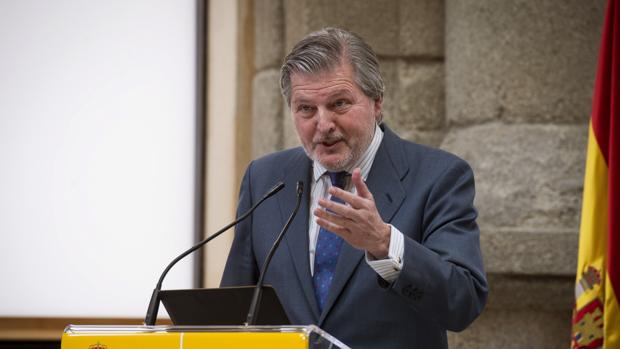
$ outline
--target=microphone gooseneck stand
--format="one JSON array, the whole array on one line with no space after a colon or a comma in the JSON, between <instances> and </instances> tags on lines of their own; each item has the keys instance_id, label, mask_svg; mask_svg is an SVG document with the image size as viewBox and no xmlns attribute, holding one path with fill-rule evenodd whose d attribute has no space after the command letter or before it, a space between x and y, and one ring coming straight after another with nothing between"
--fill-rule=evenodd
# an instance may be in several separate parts
<instances>
[{"instance_id":1,"label":"microphone gooseneck stand","mask_svg":"<svg viewBox=\"0 0 620 349\"><path fill-rule=\"evenodd\" d=\"M262 268L256 287L255 287L251 303L248 313L245 325L250 326L256 324L256 319L260 309L260 301L262 297L262 289L266 272L272 258L276 250L297 213L299 209L303 192L303 182L299 181L296 188L297 196L296 206L292 212L282 230L276 239L269 252L263 264Z\"/></svg>"},{"instance_id":2,"label":"microphone gooseneck stand","mask_svg":"<svg viewBox=\"0 0 620 349\"><path fill-rule=\"evenodd\" d=\"M144 325L151 326L155 325L158 312L160 299L159 298L159 292L161 291L163 280L171 268L179 261L188 255L200 248L207 243L249 216L260 204L281 190L285 186L283 182L279 182L256 203L247 211L233 222L227 225L212 235L196 244L175 258L165 269L160 277L152 294L144 321Z\"/></svg>"}]
</instances>

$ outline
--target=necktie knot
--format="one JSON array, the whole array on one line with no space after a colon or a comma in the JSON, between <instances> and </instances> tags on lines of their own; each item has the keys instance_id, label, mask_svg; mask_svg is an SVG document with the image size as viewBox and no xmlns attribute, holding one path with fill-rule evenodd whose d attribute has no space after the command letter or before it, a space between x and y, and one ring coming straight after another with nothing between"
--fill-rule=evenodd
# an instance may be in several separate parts
<instances>
[{"instance_id":1,"label":"necktie knot","mask_svg":"<svg viewBox=\"0 0 620 349\"><path fill-rule=\"evenodd\" d=\"M335 186L341 189L345 189L344 188L345 179L348 174L346 171L342 171L338 172L328 172L328 174L330 178L332 186Z\"/></svg>"}]
</instances>

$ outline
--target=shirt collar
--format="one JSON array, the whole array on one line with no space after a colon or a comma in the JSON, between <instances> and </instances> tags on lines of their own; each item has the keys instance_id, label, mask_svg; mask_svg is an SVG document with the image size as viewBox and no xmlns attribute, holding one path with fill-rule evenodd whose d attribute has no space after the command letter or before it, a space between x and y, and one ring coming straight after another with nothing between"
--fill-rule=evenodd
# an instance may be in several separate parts
<instances>
[{"instance_id":1,"label":"shirt collar","mask_svg":"<svg viewBox=\"0 0 620 349\"><path fill-rule=\"evenodd\" d=\"M367 149L354 165L346 170L347 172L351 173L352 170L359 167L361 170L362 179L366 180L377 152L382 140L384 133L378 125L375 125L375 129L373 137ZM313 161L313 181L315 182L319 180L327 171L318 161Z\"/></svg>"}]
</instances>

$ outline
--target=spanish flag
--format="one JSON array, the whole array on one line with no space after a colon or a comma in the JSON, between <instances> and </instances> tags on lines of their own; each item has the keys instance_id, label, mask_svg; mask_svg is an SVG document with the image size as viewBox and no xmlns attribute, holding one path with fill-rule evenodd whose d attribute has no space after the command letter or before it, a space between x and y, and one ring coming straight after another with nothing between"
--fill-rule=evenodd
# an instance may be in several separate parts
<instances>
[{"instance_id":1,"label":"spanish flag","mask_svg":"<svg viewBox=\"0 0 620 349\"><path fill-rule=\"evenodd\" d=\"M620 305L618 295L620 295L620 7L619 0L608 0L603 29L594 92L592 113L590 122L580 232L578 261L575 288L575 302L572 325L572 348L602 348L606 349L620 348Z\"/></svg>"}]
</instances>

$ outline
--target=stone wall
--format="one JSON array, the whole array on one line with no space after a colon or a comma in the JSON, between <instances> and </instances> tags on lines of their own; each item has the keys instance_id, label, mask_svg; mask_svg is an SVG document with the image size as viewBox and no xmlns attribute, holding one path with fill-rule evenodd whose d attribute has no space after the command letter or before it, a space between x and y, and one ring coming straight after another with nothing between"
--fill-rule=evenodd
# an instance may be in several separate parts
<instances>
[{"instance_id":1,"label":"stone wall","mask_svg":"<svg viewBox=\"0 0 620 349\"><path fill-rule=\"evenodd\" d=\"M252 157L298 144L287 109L278 92L278 72L282 57L305 34L325 26L340 26L361 34L378 53L387 85L384 107L384 120L404 138L445 149L463 157L472 165L476 176L481 242L491 288L488 306L482 316L466 331L449 334L451 348L565 348L569 345L573 282L576 263L581 194L593 81L605 2L576 0L409 0L255 0L253 4L254 18L254 64L252 115Z\"/></svg>"}]
</instances>

